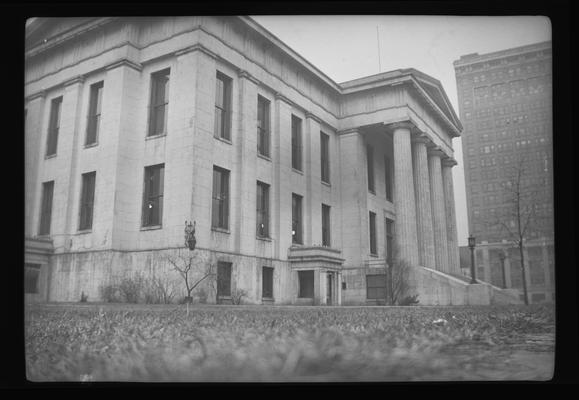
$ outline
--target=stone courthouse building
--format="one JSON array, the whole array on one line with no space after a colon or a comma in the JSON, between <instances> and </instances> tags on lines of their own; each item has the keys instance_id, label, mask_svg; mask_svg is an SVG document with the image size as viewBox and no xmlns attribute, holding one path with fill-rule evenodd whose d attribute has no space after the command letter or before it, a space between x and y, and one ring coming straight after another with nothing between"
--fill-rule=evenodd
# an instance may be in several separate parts
<instances>
[{"instance_id":1,"label":"stone courthouse building","mask_svg":"<svg viewBox=\"0 0 579 400\"><path fill-rule=\"evenodd\" d=\"M180 286L179 278L167 260L189 254L184 245L184 221L195 221L197 248L193 251L197 273L207 265L215 266L219 285L208 279L200 287L209 292L208 303L227 302L233 294L243 289L247 304L373 304L383 300L386 292L385 275L397 248L397 257L411 263L411 294L418 294L421 304L461 304L500 301L501 291L486 285L470 285L452 275L460 275L452 176L453 158L452 138L459 137L462 127L439 81L414 69L396 70L337 84L249 17L161 17L157 18L82 18L33 20L27 28L25 63L25 139L26 149L25 260L27 297L42 301L78 301L85 295L89 301L102 301L100 287L134 275L171 277Z\"/></svg>"}]
</instances>

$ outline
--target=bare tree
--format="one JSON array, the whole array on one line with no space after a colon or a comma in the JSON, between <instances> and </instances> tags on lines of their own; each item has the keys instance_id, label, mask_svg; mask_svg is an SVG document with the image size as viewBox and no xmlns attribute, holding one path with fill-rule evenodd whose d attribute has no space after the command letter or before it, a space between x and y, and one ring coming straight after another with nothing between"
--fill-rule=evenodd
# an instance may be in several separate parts
<instances>
[{"instance_id":1,"label":"bare tree","mask_svg":"<svg viewBox=\"0 0 579 400\"><path fill-rule=\"evenodd\" d=\"M387 302L391 305L399 305L407 296L410 285L409 284L409 275L410 265L406 260L399 258L399 252L395 250L392 258L391 265L387 267L387 275L386 279L387 285Z\"/></svg>"},{"instance_id":2,"label":"bare tree","mask_svg":"<svg viewBox=\"0 0 579 400\"><path fill-rule=\"evenodd\" d=\"M187 295L185 299L187 303L192 301L191 293L205 280L216 275L214 266L210 263L205 263L205 268L201 271L196 267L195 256L191 254L183 255L179 249L179 253L177 257L169 256L166 257L167 261L171 264L172 268L180 274L185 286Z\"/></svg>"},{"instance_id":3,"label":"bare tree","mask_svg":"<svg viewBox=\"0 0 579 400\"><path fill-rule=\"evenodd\" d=\"M498 228L500 234L507 234L512 244L519 248L522 281L525 305L529 304L526 272L524 267L525 263L525 255L524 251L525 245L529 238L539 233L548 234L553 219L546 215L541 215L537 213L538 206L545 201L541 194L545 189L544 182L538 181L533 175L533 167L541 167L542 164L531 164L525 155L521 155L510 168L504 170L503 178L507 178L503 182L503 208L495 217L484 224L491 229Z\"/></svg>"}]
</instances>

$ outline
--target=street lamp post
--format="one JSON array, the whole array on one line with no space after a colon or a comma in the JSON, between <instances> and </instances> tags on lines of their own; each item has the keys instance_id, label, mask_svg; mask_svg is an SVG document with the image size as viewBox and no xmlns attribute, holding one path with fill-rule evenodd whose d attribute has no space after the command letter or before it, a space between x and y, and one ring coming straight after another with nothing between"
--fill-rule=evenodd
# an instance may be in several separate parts
<instances>
[{"instance_id":1,"label":"street lamp post","mask_svg":"<svg viewBox=\"0 0 579 400\"><path fill-rule=\"evenodd\" d=\"M476 280L475 262L474 251L476 243L475 238L471 234L468 238L468 245L471 251L471 284L474 284L479 283Z\"/></svg>"},{"instance_id":2,"label":"street lamp post","mask_svg":"<svg viewBox=\"0 0 579 400\"><path fill-rule=\"evenodd\" d=\"M506 281L505 261L506 257L505 252L501 250L499 254L499 256L501 263L502 272L503 284L503 288L505 289L507 288Z\"/></svg>"}]
</instances>

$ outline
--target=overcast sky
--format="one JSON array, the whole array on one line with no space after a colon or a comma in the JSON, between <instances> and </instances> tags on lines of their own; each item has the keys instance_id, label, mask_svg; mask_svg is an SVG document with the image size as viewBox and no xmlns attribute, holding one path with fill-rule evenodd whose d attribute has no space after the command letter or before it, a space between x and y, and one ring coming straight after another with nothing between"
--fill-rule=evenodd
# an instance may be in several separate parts
<instances>
[{"instance_id":1,"label":"overcast sky","mask_svg":"<svg viewBox=\"0 0 579 400\"><path fill-rule=\"evenodd\" d=\"M551 26L548 18L537 16L490 17L448 16L372 16L251 16L259 23L337 83L400 68L415 68L439 80L442 84L457 114L458 110L456 83L453 64L462 55L473 53L481 54L544 41L551 40ZM460 138L452 140L458 165L453 169L459 245L467 245L468 228L461 142Z\"/></svg>"}]
</instances>

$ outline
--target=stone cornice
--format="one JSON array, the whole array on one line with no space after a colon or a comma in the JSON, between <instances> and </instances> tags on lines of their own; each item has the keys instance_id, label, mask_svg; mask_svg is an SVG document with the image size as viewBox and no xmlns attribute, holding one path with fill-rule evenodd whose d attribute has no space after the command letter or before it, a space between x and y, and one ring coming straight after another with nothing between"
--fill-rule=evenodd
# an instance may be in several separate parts
<instances>
[{"instance_id":1,"label":"stone cornice","mask_svg":"<svg viewBox=\"0 0 579 400\"><path fill-rule=\"evenodd\" d=\"M199 43L194 44L194 45L178 50L173 53L173 55L178 57L191 52L199 51L205 54L214 59L218 59L219 57L218 55L210 50L206 47Z\"/></svg>"},{"instance_id":2,"label":"stone cornice","mask_svg":"<svg viewBox=\"0 0 579 400\"><path fill-rule=\"evenodd\" d=\"M411 139L412 143L418 143L425 144L425 145L432 142L431 139L429 139L427 135L423 134L417 134L419 135L412 136Z\"/></svg>"}]
</instances>

